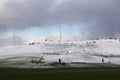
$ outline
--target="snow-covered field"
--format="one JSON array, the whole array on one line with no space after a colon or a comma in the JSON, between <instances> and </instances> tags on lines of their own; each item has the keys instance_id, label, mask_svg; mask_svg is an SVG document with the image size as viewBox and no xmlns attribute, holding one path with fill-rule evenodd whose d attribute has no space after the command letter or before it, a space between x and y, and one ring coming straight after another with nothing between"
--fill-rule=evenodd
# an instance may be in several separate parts
<instances>
[{"instance_id":1,"label":"snow-covered field","mask_svg":"<svg viewBox=\"0 0 120 80\"><path fill-rule=\"evenodd\" d=\"M116 64L119 65L120 63L120 57L106 57L105 59L105 56L120 56L120 41L118 40L110 39L104 40L106 39L103 39L99 40L93 40L81 41L77 41L61 42L61 44L58 42L44 42L40 44L30 45L22 45L12 46L0 47L0 67L18 67L31 68L40 67L40 64L36 65L31 63L31 60L39 60L42 55L44 58L43 62L44 61L46 63L58 62L59 59L63 60L61 61L67 63L80 62L84 62L89 64L90 63L102 63L102 58L104 58L104 62L107 63L110 61L112 64Z\"/></svg>"}]
</instances>

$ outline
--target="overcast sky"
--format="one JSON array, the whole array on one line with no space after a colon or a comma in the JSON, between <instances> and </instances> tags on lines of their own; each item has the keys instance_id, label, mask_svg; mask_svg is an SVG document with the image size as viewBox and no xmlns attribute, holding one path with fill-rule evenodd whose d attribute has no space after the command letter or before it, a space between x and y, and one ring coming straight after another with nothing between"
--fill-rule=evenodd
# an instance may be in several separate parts
<instances>
[{"instance_id":1,"label":"overcast sky","mask_svg":"<svg viewBox=\"0 0 120 80\"><path fill-rule=\"evenodd\" d=\"M31 38L36 38L40 36L46 36L57 35L58 33L58 26L62 26L63 35L65 36L66 35L78 36L84 33L88 35L88 32L91 36L98 37L112 37L119 34L120 32L120 0L0 0L0 41L5 41L6 38L3 39L3 35L7 36L7 41L11 35L10 36L13 27L15 27L19 33L20 36L20 32L22 37L25 36Z\"/></svg>"}]
</instances>

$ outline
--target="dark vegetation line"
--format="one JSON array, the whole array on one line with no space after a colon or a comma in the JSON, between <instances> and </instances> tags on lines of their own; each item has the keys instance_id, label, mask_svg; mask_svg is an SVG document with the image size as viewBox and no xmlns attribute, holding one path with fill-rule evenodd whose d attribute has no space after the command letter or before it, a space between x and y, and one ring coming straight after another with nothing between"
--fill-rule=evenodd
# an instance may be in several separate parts
<instances>
[{"instance_id":1,"label":"dark vegetation line","mask_svg":"<svg viewBox=\"0 0 120 80\"><path fill-rule=\"evenodd\" d=\"M21 68L0 68L0 80L114 80L118 79L120 80L120 68L107 68L101 67L103 68L56 68L42 69L38 68L40 69L21 69L23 68L19 69Z\"/></svg>"}]
</instances>

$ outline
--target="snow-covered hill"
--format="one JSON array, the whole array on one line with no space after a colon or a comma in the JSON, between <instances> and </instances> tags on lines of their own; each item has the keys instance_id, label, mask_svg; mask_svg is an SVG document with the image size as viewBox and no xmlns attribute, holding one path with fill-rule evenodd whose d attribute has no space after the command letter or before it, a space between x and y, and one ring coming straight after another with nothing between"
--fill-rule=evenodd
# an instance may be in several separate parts
<instances>
[{"instance_id":1,"label":"snow-covered hill","mask_svg":"<svg viewBox=\"0 0 120 80\"><path fill-rule=\"evenodd\" d=\"M60 59L63 61L61 62L69 63L74 62L78 62L95 63L102 63L102 59L103 57L105 62L109 62L109 61L113 64L120 64L120 58L118 57L105 58L104 56L96 56L99 55L106 55L111 56L109 55L115 56L119 56L120 54L120 41L118 40L111 39L105 40L106 39L103 39L99 40L94 40L80 41L62 42L61 41L61 45L59 42L47 42L39 44L33 45L12 46L0 47L0 66L3 67L28 67L32 68L37 66L33 64L32 65L31 60L39 60L42 55L44 58L44 62L47 63L56 62Z\"/></svg>"}]
</instances>

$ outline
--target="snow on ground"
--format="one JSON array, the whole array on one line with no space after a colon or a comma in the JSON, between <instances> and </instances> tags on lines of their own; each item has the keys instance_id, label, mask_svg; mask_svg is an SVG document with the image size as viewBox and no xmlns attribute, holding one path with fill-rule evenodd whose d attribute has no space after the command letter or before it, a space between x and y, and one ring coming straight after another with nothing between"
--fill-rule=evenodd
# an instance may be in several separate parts
<instances>
[{"instance_id":1,"label":"snow on ground","mask_svg":"<svg viewBox=\"0 0 120 80\"><path fill-rule=\"evenodd\" d=\"M33 45L24 45L12 46L0 47L0 66L7 67L5 66L11 67L15 66L28 67L35 67L32 63L31 65L31 60L39 60L42 55L44 58L44 62L49 63L54 62L58 62L59 59L61 59L63 63L64 62L69 63L74 62L78 62L95 63L102 63L102 58L104 58L105 62L109 62L109 61L114 64L120 64L120 58L106 58L98 56L94 56L94 54L112 55L120 55L120 41L118 40L109 39L107 40L104 39L100 40L93 40L81 41L63 42L61 44L58 42L47 42L39 44Z\"/></svg>"}]
</instances>

